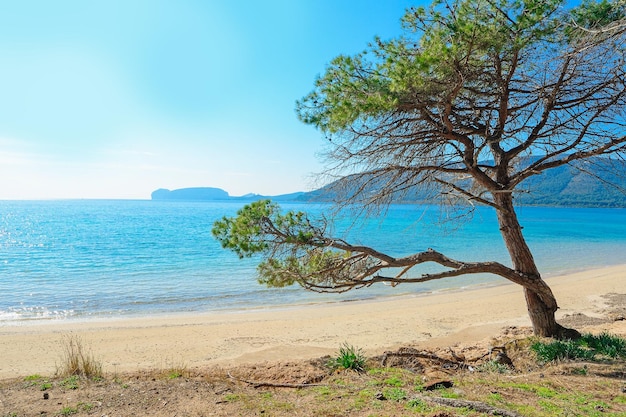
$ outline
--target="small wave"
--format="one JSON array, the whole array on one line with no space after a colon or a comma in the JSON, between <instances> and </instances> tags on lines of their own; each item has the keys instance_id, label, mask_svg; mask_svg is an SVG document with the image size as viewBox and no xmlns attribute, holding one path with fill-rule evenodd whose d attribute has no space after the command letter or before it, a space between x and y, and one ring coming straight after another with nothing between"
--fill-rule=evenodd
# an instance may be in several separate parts
<instances>
[{"instance_id":1,"label":"small wave","mask_svg":"<svg viewBox=\"0 0 626 417\"><path fill-rule=\"evenodd\" d=\"M17 308L11 308L4 310L0 310L0 322L4 323L17 321L38 320L47 320L66 319L72 317L76 314L74 310L59 310L49 309L45 307L21 307Z\"/></svg>"}]
</instances>

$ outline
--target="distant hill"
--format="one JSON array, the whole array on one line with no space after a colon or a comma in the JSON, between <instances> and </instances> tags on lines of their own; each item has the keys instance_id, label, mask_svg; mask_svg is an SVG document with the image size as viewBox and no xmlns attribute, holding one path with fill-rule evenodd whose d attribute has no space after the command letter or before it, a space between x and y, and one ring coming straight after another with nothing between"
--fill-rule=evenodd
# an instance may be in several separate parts
<instances>
[{"instance_id":1,"label":"distant hill","mask_svg":"<svg viewBox=\"0 0 626 417\"><path fill-rule=\"evenodd\" d=\"M599 157L588 160L577 166L566 165L548 170L542 174L531 177L522 183L520 189L528 191L516 195L517 202L526 205L599 207L626 207L626 161L609 161Z\"/></svg>"},{"instance_id":2,"label":"distant hill","mask_svg":"<svg viewBox=\"0 0 626 417\"><path fill-rule=\"evenodd\" d=\"M195 187L193 188L185 188L172 190L164 189L158 189L151 193L151 200L167 200L190 201L207 201L234 200L253 201L268 198L277 201L296 201L299 197L306 193L300 192L275 196L265 196L251 193L243 196L231 196L224 189L209 187Z\"/></svg>"},{"instance_id":3,"label":"distant hill","mask_svg":"<svg viewBox=\"0 0 626 417\"><path fill-rule=\"evenodd\" d=\"M626 161L611 161L597 157L585 161L577 167L568 165L555 168L529 178L520 185L519 192L515 194L516 202L522 205L560 206L581 207L626 207ZM332 201L336 194L333 190L339 184L335 182L311 192L299 192L274 196L266 196L255 194L248 194L238 197L231 196L223 189L206 187L188 188L173 190L160 189L152 192L152 200L214 201L219 200L244 201L253 201L267 198L277 201L315 202ZM410 192L395 201L398 203L409 203L424 202L426 196L416 191ZM533 161L528 159L526 163ZM372 192L377 191L373 187Z\"/></svg>"},{"instance_id":4,"label":"distant hill","mask_svg":"<svg viewBox=\"0 0 626 417\"><path fill-rule=\"evenodd\" d=\"M551 169L527 179L519 186L515 196L516 203L522 205L560 206L577 207L626 207L626 161L616 161L595 157L574 165L567 165ZM337 198L337 189L341 189L341 179L319 189L303 194L298 200L305 201L332 201ZM409 190L394 200L398 203L421 203L429 201L428 195L420 190ZM377 193L376 180L365 187L367 193ZM348 182L348 186L355 189L362 184ZM529 164L538 158L527 158L522 164ZM381 184L386 182L383 178L377 182Z\"/></svg>"}]
</instances>

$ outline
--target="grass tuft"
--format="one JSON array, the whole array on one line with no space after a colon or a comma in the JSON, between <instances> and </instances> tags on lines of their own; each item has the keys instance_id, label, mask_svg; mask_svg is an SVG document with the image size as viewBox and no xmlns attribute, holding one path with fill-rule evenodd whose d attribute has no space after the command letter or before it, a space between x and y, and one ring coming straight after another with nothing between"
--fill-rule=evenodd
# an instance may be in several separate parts
<instances>
[{"instance_id":1,"label":"grass tuft","mask_svg":"<svg viewBox=\"0 0 626 417\"><path fill-rule=\"evenodd\" d=\"M498 362L494 360L491 360L477 366L477 371L479 372L492 373L496 373L501 374L510 373L510 368L506 365Z\"/></svg>"},{"instance_id":2,"label":"grass tuft","mask_svg":"<svg viewBox=\"0 0 626 417\"><path fill-rule=\"evenodd\" d=\"M365 370L365 366L366 358L361 349L345 343L340 347L337 358L331 358L328 364L332 369L347 369L362 372Z\"/></svg>"},{"instance_id":3,"label":"grass tuft","mask_svg":"<svg viewBox=\"0 0 626 417\"><path fill-rule=\"evenodd\" d=\"M187 364L181 360L180 361L168 360L165 367L163 371L163 376L168 379L176 379L188 376L189 372Z\"/></svg>"},{"instance_id":4,"label":"grass tuft","mask_svg":"<svg viewBox=\"0 0 626 417\"><path fill-rule=\"evenodd\" d=\"M102 378L102 363L95 359L92 353L85 348L81 338L76 335L70 334L63 336L62 344L63 348L63 353L61 365L57 367L57 374L62 377L79 376L90 378Z\"/></svg>"}]
</instances>

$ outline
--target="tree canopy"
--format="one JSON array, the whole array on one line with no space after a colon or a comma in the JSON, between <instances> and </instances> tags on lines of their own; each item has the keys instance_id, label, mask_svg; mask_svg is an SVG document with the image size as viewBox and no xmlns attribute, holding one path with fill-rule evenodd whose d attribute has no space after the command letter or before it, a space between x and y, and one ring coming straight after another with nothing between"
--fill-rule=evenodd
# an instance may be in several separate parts
<instances>
[{"instance_id":1,"label":"tree canopy","mask_svg":"<svg viewBox=\"0 0 626 417\"><path fill-rule=\"evenodd\" d=\"M339 204L356 204L366 208L383 206L406 193L419 189L432 199L491 206L496 211L503 240L511 258L512 268L497 262L472 262L455 260L432 250L398 258L369 247L355 245L327 235L326 223L316 223L304 213L280 214L276 205L266 201L244 206L237 217L216 222L213 232L222 245L245 257L262 251L266 259L259 265L260 282L277 286L297 283L317 291L343 291L380 282L396 283L419 282L478 272L491 272L523 286L530 317L537 334L547 336L571 336L555 321L556 299L540 275L515 213L514 194L525 180L553 168L569 164L590 173L594 169L584 164L592 157L625 159L626 153L625 3L621 1L586 1L571 9L561 0L460 0L435 2L428 8L410 8L401 20L405 35L388 41L378 38L361 54L337 57L316 81L314 90L296 104L299 119L319 129L328 138L326 150L327 174L336 179ZM421 274L413 269L426 262L433 262L446 267L442 273Z\"/></svg>"},{"instance_id":2,"label":"tree canopy","mask_svg":"<svg viewBox=\"0 0 626 417\"><path fill-rule=\"evenodd\" d=\"M624 31L592 36L590 31L624 16L624 5L605 1L599 3L587 2L571 10L565 9L562 1L504 1L460 1L453 3L436 2L430 9L417 8L409 9L401 21L407 35L387 41L378 39L362 54L337 57L317 80L315 90L297 103L297 111L301 120L320 129L331 141L326 154L329 167L327 173L338 178L351 174L369 174L367 184L375 184L389 192L366 196L366 186L345 198L359 198L363 203L388 202L403 191L435 185L433 195L439 195L442 187L453 195L490 205L494 203L483 191L511 192L527 178L553 167L585 159L592 155L621 153L624 148ZM525 155L542 155L527 166L516 167L515 162Z\"/></svg>"}]
</instances>

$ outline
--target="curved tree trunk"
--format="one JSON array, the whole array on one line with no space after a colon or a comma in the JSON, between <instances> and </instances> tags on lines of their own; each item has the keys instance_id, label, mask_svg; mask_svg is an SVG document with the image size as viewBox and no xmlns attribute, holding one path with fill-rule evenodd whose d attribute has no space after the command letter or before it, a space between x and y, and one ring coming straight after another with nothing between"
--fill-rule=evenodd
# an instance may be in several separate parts
<instances>
[{"instance_id":1,"label":"curved tree trunk","mask_svg":"<svg viewBox=\"0 0 626 417\"><path fill-rule=\"evenodd\" d=\"M529 277L526 283L522 283L524 289L528 312L535 335L544 337L575 338L581 336L577 331L565 328L556 322L555 316L558 306L555 298L550 288L541 277L532 254L526 242L513 205L513 199L511 193L495 193L494 200L501 208L497 210L497 215L501 234L512 261L513 269L520 272Z\"/></svg>"}]
</instances>

